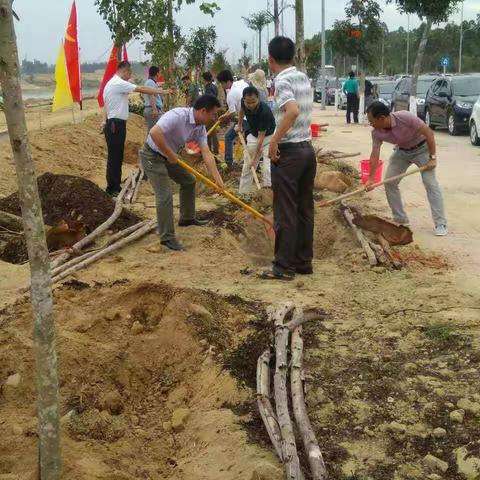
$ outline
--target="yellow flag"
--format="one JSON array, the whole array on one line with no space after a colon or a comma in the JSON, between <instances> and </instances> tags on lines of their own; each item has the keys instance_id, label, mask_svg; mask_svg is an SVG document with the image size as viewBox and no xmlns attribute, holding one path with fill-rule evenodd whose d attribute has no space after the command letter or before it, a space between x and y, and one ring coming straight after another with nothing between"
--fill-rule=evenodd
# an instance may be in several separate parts
<instances>
[{"instance_id":1,"label":"yellow flag","mask_svg":"<svg viewBox=\"0 0 480 480\"><path fill-rule=\"evenodd\" d=\"M74 103L72 96L67 73L63 41L62 42L56 64L55 71L55 75L56 87L53 100L52 111L54 112L62 108L68 107Z\"/></svg>"}]
</instances>

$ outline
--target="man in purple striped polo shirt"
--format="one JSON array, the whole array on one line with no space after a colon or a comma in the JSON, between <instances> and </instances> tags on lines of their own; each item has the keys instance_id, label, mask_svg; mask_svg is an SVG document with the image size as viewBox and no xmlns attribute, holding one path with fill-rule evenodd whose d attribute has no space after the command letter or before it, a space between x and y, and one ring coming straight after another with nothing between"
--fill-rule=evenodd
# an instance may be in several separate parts
<instances>
[{"instance_id":1,"label":"man in purple striped polo shirt","mask_svg":"<svg viewBox=\"0 0 480 480\"><path fill-rule=\"evenodd\" d=\"M162 116L150 131L146 142L140 151L141 163L155 191L158 228L161 244L174 251L184 250L183 246L178 242L175 235L172 194L170 178L180 185L180 215L179 226L184 227L193 225L200 226L208 222L195 218L195 177L183 169L177 162L177 152L189 141L197 142L200 146L202 156L210 174L220 188L224 188L222 179L217 169L215 159L207 144L207 135L205 126L213 122L216 117L220 104L217 98L210 95L203 95L196 100L193 108L174 108Z\"/></svg>"},{"instance_id":2,"label":"man in purple striped polo shirt","mask_svg":"<svg viewBox=\"0 0 480 480\"><path fill-rule=\"evenodd\" d=\"M428 169L422 172L422 178L430 205L435 227L435 235L444 236L448 234L447 223L444 208L442 193L435 175L435 169L437 165L435 136L432 130L420 119L408 111L390 112L389 108L379 101L371 103L367 111L369 121L373 128L372 135L373 146L370 158L370 178L366 186L366 190L372 190L374 183L374 178L380 156L381 144L387 142L396 145L386 173L386 178L404 174L412 163L419 167L428 166ZM409 221L403 205L398 181L385 185L386 196L392 211L394 221L399 224L408 225Z\"/></svg>"}]
</instances>

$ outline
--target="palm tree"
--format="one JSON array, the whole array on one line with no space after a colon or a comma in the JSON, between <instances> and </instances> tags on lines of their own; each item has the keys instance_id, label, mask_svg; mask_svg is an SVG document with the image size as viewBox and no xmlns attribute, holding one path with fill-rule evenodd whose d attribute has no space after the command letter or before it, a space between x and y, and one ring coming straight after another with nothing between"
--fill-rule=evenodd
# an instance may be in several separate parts
<instances>
[{"instance_id":1,"label":"palm tree","mask_svg":"<svg viewBox=\"0 0 480 480\"><path fill-rule=\"evenodd\" d=\"M259 62L261 61L262 55L262 32L265 26L267 26L272 20L271 16L267 11L262 11L257 13L252 14L248 17L242 17L244 20L248 28L257 32L259 37Z\"/></svg>"}]
</instances>

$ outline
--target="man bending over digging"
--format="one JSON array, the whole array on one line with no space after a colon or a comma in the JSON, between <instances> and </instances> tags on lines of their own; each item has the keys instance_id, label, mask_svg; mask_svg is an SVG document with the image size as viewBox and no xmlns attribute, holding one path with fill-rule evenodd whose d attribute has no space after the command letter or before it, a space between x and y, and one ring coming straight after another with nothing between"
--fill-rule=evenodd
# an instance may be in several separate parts
<instances>
[{"instance_id":1,"label":"man bending over digging","mask_svg":"<svg viewBox=\"0 0 480 480\"><path fill-rule=\"evenodd\" d=\"M208 221L197 219L195 215L195 177L180 166L177 161L177 152L188 142L194 141L200 145L202 157L210 174L218 186L223 189L223 181L217 169L215 159L207 144L207 135L205 126L212 123L216 117L220 104L217 98L210 95L203 95L196 100L192 108L174 108L162 116L150 131L145 144L140 151L140 158L145 172L155 191L158 228L161 244L174 251L181 251L185 248L178 242L175 235L172 194L170 178L180 185L180 217L178 225L184 227L193 225L200 226L205 225Z\"/></svg>"}]
</instances>

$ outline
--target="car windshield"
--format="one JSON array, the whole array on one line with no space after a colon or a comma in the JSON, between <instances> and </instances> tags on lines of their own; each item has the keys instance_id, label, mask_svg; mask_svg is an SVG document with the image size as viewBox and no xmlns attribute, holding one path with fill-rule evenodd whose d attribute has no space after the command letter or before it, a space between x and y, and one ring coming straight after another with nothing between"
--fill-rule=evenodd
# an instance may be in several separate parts
<instances>
[{"instance_id":1,"label":"car windshield","mask_svg":"<svg viewBox=\"0 0 480 480\"><path fill-rule=\"evenodd\" d=\"M476 96L480 95L480 76L478 77L472 77L458 78L453 81L453 86L454 94L458 96Z\"/></svg>"},{"instance_id":2,"label":"car windshield","mask_svg":"<svg viewBox=\"0 0 480 480\"><path fill-rule=\"evenodd\" d=\"M425 95L431 85L433 81L433 79L431 80L423 80L419 79L417 85L417 94Z\"/></svg>"},{"instance_id":3,"label":"car windshield","mask_svg":"<svg viewBox=\"0 0 480 480\"><path fill-rule=\"evenodd\" d=\"M391 83L378 84L379 93L382 94L392 94L395 87L395 83L393 82Z\"/></svg>"}]
</instances>

